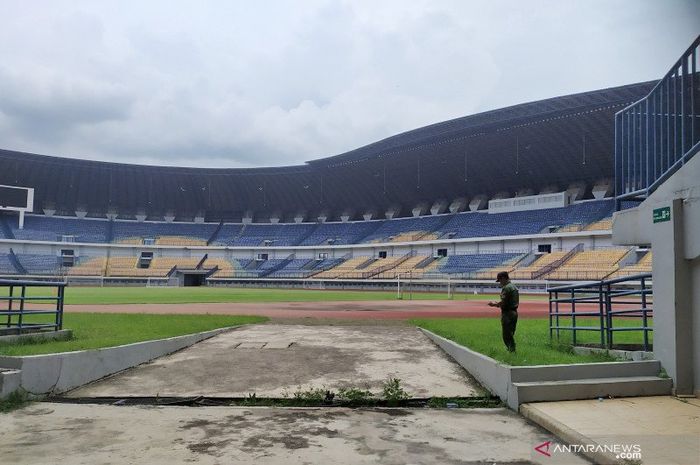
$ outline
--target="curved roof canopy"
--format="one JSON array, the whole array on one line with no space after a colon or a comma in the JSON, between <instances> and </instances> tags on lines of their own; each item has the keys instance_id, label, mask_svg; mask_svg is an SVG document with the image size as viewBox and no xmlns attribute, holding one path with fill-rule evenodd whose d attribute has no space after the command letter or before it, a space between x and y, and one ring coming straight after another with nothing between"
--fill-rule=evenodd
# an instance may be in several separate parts
<instances>
[{"instance_id":1,"label":"curved roof canopy","mask_svg":"<svg viewBox=\"0 0 700 465\"><path fill-rule=\"evenodd\" d=\"M93 217L116 211L122 218L144 213L155 220L169 213L185 220L203 213L209 221L226 220L235 221L250 213L257 221L266 221L271 215L287 220L302 212L308 221L323 213L330 219L345 214L357 219L367 211L381 212L390 207L397 207L406 215L416 205L484 195L530 190L536 193L545 188L563 189L574 183L582 183L590 188L596 181L613 177L614 131L614 114L625 106L645 96L655 81L560 97L509 107L443 122L406 132L342 154L308 162L304 165L272 168L230 169L185 168L131 165L71 159L0 150L0 183L35 188L35 209L50 208L69 214L84 209Z\"/></svg>"}]
</instances>

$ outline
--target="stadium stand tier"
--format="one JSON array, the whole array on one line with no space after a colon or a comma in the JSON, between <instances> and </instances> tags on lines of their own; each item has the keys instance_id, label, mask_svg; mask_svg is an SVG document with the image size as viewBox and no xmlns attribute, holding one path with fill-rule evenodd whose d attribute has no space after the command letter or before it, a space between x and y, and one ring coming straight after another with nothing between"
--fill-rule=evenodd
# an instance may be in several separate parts
<instances>
[{"instance_id":1,"label":"stadium stand tier","mask_svg":"<svg viewBox=\"0 0 700 465\"><path fill-rule=\"evenodd\" d=\"M582 202L559 208L493 214L479 211L395 219L352 222L269 224L223 224L210 245L243 247L335 245L388 242L402 242L547 233L573 225L575 230L610 230L613 200L605 199ZM218 223L179 223L124 221L113 221L113 244L140 245L150 239L154 245L191 246L206 246L217 231ZM110 222L105 220L89 220L65 217L46 217L39 215L27 215L24 229L17 229L17 216L4 215L6 222L12 226L12 230L17 240L61 241L66 235L70 242L105 243Z\"/></svg>"},{"instance_id":2,"label":"stadium stand tier","mask_svg":"<svg viewBox=\"0 0 700 465\"><path fill-rule=\"evenodd\" d=\"M7 222L11 225L13 235L15 239L20 240L53 241L61 241L64 236L68 236L73 241L77 242L98 243L102 243L106 242L107 235L108 221L104 220L83 219L73 218L69 219L49 217L38 215L28 215L25 220L24 229L19 229L16 217Z\"/></svg>"},{"instance_id":3,"label":"stadium stand tier","mask_svg":"<svg viewBox=\"0 0 700 465\"><path fill-rule=\"evenodd\" d=\"M207 240L211 237L218 225L213 224L150 222L124 221L115 221L113 227L114 242L119 243L133 243L134 239L139 240L143 243L142 239L154 239L156 244L165 245L206 245Z\"/></svg>"}]
</instances>

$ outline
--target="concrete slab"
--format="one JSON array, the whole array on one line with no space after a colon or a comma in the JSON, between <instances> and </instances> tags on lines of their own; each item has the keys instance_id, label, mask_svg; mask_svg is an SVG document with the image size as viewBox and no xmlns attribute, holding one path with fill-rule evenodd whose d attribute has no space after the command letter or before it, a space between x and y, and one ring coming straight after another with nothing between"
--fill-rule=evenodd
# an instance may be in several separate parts
<instances>
[{"instance_id":1,"label":"concrete slab","mask_svg":"<svg viewBox=\"0 0 700 465\"><path fill-rule=\"evenodd\" d=\"M382 410L192 407L127 407L39 403L3 416L3 433L0 437L0 455L4 463L32 464L63 463L95 465L121 463L157 465L183 463L212 464L397 464L532 464L576 464L588 462L578 456L546 457L533 452L536 445L551 439L543 430L506 409L444 410L414 409L386 409Z\"/></svg>"},{"instance_id":2,"label":"concrete slab","mask_svg":"<svg viewBox=\"0 0 700 465\"><path fill-rule=\"evenodd\" d=\"M521 406L521 413L569 442L605 445L623 444L628 445L639 445L641 449L641 462L645 464L673 464L696 465L700 464L700 403L695 399L686 400L668 396L649 397L551 402L525 404ZM604 462L604 457L596 458L599 463L613 463L614 455L608 462Z\"/></svg>"},{"instance_id":3,"label":"concrete slab","mask_svg":"<svg viewBox=\"0 0 700 465\"><path fill-rule=\"evenodd\" d=\"M242 342L236 346L236 348L243 349L260 349L264 347L266 343L264 342Z\"/></svg>"},{"instance_id":4,"label":"concrete slab","mask_svg":"<svg viewBox=\"0 0 700 465\"><path fill-rule=\"evenodd\" d=\"M315 326L293 325L255 325L215 337L184 350L71 392L70 397L117 396L196 396L243 397L255 392L258 397L284 397L300 389L323 388L334 390L344 387L356 387L380 393L382 384L389 376L400 378L405 390L413 397L480 395L479 389L462 368L456 364L419 331L412 327L388 326ZM276 341L294 341L289 347L272 350L266 349Z\"/></svg>"},{"instance_id":5,"label":"concrete slab","mask_svg":"<svg viewBox=\"0 0 700 465\"><path fill-rule=\"evenodd\" d=\"M263 348L268 349L286 349L290 347L293 343L292 341L272 341L265 344Z\"/></svg>"}]
</instances>

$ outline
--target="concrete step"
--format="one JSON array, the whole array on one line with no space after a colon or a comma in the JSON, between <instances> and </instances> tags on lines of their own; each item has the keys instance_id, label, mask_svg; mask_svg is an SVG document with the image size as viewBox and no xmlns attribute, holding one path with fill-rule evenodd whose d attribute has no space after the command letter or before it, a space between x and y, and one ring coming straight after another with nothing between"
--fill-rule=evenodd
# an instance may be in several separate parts
<instances>
[{"instance_id":1,"label":"concrete step","mask_svg":"<svg viewBox=\"0 0 700 465\"><path fill-rule=\"evenodd\" d=\"M2 399L20 388L21 380L21 370L16 370L10 369L0 368L0 399Z\"/></svg>"},{"instance_id":2,"label":"concrete step","mask_svg":"<svg viewBox=\"0 0 700 465\"><path fill-rule=\"evenodd\" d=\"M511 379L512 383L525 382L554 381L599 378L614 378L644 376L658 376L661 369L660 361L654 360L646 361L625 361L584 364L552 365L517 367L511 367Z\"/></svg>"},{"instance_id":3,"label":"concrete step","mask_svg":"<svg viewBox=\"0 0 700 465\"><path fill-rule=\"evenodd\" d=\"M625 377L595 378L570 380L531 382L518 382L513 384L517 392L518 404L530 402L590 399L602 397L622 397L670 395L672 387L672 380L667 378L661 378L654 376L629 376Z\"/></svg>"}]
</instances>

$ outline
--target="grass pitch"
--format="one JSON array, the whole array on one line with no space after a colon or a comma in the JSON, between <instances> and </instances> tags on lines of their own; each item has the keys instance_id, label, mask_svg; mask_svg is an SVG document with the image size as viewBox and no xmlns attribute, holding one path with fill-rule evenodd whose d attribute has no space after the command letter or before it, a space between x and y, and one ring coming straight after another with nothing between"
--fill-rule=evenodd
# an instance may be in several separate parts
<instances>
[{"instance_id":1,"label":"grass pitch","mask_svg":"<svg viewBox=\"0 0 700 465\"><path fill-rule=\"evenodd\" d=\"M143 314L93 313L64 313L64 327L73 329L73 339L65 341L40 342L13 344L0 344L0 355L32 355L101 348L196 333L220 328L267 321L266 317L250 316L207 315L165 315ZM39 316L34 315L26 318L30 320Z\"/></svg>"},{"instance_id":2,"label":"grass pitch","mask_svg":"<svg viewBox=\"0 0 700 465\"><path fill-rule=\"evenodd\" d=\"M559 341L549 339L549 323L547 318L537 318L519 319L515 336L518 351L514 354L507 351L502 341L500 321L498 318L473 318L469 319L413 319L411 323L424 328L464 346L509 365L516 366L606 362L617 360L606 354L580 355L573 353L570 332L562 332ZM629 331L615 334L615 343L641 343L642 333ZM599 333L580 331L577 335L577 343L599 343ZM616 322L616 326L639 325L636 321ZM579 322L588 325L592 325L596 322Z\"/></svg>"},{"instance_id":3,"label":"grass pitch","mask_svg":"<svg viewBox=\"0 0 700 465\"><path fill-rule=\"evenodd\" d=\"M220 287L151 287L66 287L66 304L166 304L189 303L223 303L290 302L347 301L376 301L397 299L397 291L314 290L299 289L236 288ZM449 300L446 292L433 293L419 292L409 293L406 289L403 293L402 299L427 300ZM495 300L497 296L490 294L459 293L452 296L452 300ZM29 288L29 296L47 295L49 288ZM547 296L522 296L523 299L544 300ZM7 295L7 288L0 288L0 295Z\"/></svg>"}]
</instances>

